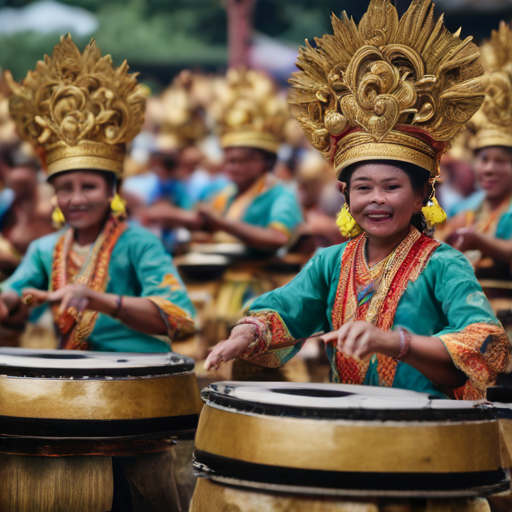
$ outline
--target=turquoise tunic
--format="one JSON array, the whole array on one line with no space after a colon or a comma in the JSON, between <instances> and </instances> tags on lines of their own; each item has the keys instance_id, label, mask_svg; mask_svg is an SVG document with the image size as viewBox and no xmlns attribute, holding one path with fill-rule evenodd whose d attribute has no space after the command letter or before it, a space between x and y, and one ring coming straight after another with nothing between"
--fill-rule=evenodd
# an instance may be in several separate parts
<instances>
[{"instance_id":1,"label":"turquoise tunic","mask_svg":"<svg viewBox=\"0 0 512 512\"><path fill-rule=\"evenodd\" d=\"M294 230L303 220L302 209L298 202L294 193L286 188L283 184L276 181L254 198L243 214L241 220L251 225L262 227L274 227L279 228L291 234ZM211 201L214 207L220 208L222 214L225 214L236 197L237 190L235 185L229 185Z\"/></svg>"},{"instance_id":2,"label":"turquoise tunic","mask_svg":"<svg viewBox=\"0 0 512 512\"><path fill-rule=\"evenodd\" d=\"M440 337L460 333L474 324L486 324L501 333L502 329L474 274L472 267L463 255L446 244L441 244L435 251L417 280L409 283L398 304L394 320L394 326L401 326L418 335ZM278 313L293 338L300 339L319 331L328 332L332 330L332 313L340 276L342 256L347 243L321 250L289 284L259 297L251 305L247 315L257 315L273 311ZM425 392L438 396L445 396L434 384L417 370L403 362L398 362L393 387ZM280 364L284 364L300 350L302 343L289 348L285 348L274 353ZM372 356L364 384L379 385L376 356ZM328 344L325 349L332 364L332 375L336 376L334 347ZM454 352L454 343L446 347L457 365L465 372L461 359ZM257 354L249 359L257 364L270 365L268 356ZM480 349L485 339L485 335L476 348ZM467 333L467 341L471 341L471 333Z\"/></svg>"},{"instance_id":3,"label":"turquoise tunic","mask_svg":"<svg viewBox=\"0 0 512 512\"><path fill-rule=\"evenodd\" d=\"M190 318L194 313L194 309L170 256L165 251L158 238L143 228L129 225L119 238L112 252L108 270L110 279L105 293L137 297L158 297L180 308L184 315ZM88 341L90 350L105 351L150 352L166 352L171 350L170 340L166 337L159 338L141 333L125 325L118 320L103 314L99 314L93 331ZM63 231L39 238L31 244L22 262L13 275L0 286L1 291L12 290L19 294L26 288L49 290L54 248ZM173 328L168 323L173 320L161 310L163 316L171 333Z\"/></svg>"}]
</instances>

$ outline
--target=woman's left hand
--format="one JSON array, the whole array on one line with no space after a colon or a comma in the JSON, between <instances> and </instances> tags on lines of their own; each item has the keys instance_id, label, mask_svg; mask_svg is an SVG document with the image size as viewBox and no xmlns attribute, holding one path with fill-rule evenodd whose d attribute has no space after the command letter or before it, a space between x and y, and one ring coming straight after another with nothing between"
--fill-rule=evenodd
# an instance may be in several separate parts
<instances>
[{"instance_id":1,"label":"woman's left hand","mask_svg":"<svg viewBox=\"0 0 512 512\"><path fill-rule=\"evenodd\" d=\"M450 240L446 241L456 249L462 252L466 251L471 250L479 249L480 235L471 228L460 228L453 233L450 237Z\"/></svg>"},{"instance_id":2,"label":"woman's left hand","mask_svg":"<svg viewBox=\"0 0 512 512\"><path fill-rule=\"evenodd\" d=\"M78 284L69 284L56 291L46 291L31 289L23 290L23 296L26 297L30 295L34 297L36 303L50 302L51 303L60 303L59 312L61 314L70 308L74 308L78 312L82 312L88 309L93 309L93 303L97 293L84 285Z\"/></svg>"},{"instance_id":3,"label":"woman's left hand","mask_svg":"<svg viewBox=\"0 0 512 512\"><path fill-rule=\"evenodd\" d=\"M346 322L340 329L321 336L325 343L335 343L339 351L356 359L366 360L375 353L381 353L395 358L400 353L400 336L397 332L391 331L384 331L365 321Z\"/></svg>"}]
</instances>

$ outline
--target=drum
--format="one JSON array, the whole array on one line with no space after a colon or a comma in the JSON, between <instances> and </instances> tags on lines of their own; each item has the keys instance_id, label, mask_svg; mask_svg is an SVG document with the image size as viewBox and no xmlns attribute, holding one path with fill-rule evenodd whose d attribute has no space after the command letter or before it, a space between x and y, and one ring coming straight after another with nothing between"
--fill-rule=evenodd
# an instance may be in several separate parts
<instances>
[{"instance_id":1,"label":"drum","mask_svg":"<svg viewBox=\"0 0 512 512\"><path fill-rule=\"evenodd\" d=\"M72 510L102 512L113 510L139 510L137 502L150 503L152 511L179 510L179 495L175 483L171 447L180 439L190 438L194 435L201 407L193 360L174 353L145 354L0 348L0 511L68 512Z\"/></svg>"},{"instance_id":2,"label":"drum","mask_svg":"<svg viewBox=\"0 0 512 512\"><path fill-rule=\"evenodd\" d=\"M209 386L201 395L206 404L202 411L195 440L194 463L200 477L192 502L191 512L254 512L259 510L278 511L356 511L360 512L397 511L433 512L437 511L482 512L490 510L486 496L507 491L511 486L503 457L500 423L496 410L485 402L464 402L436 399L426 394L397 389L336 384L314 384L221 382Z\"/></svg>"}]
</instances>

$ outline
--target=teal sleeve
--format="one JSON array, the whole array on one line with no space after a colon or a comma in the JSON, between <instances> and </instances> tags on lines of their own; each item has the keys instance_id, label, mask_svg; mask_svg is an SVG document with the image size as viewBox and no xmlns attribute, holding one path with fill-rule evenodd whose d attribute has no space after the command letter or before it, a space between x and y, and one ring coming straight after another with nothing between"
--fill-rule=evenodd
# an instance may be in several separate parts
<instances>
[{"instance_id":1,"label":"teal sleeve","mask_svg":"<svg viewBox=\"0 0 512 512\"><path fill-rule=\"evenodd\" d=\"M278 196L273 202L270 209L268 225L280 225L285 227L288 231L292 232L298 224L300 224L303 220L302 210L294 194L287 190L283 190L283 193Z\"/></svg>"},{"instance_id":2,"label":"teal sleeve","mask_svg":"<svg viewBox=\"0 0 512 512\"><path fill-rule=\"evenodd\" d=\"M142 237L140 229L136 242L131 246L132 258L141 288L140 296L150 299L159 309L168 328L168 333L172 340L192 334L195 328L193 318L195 312L184 285L176 270L171 257L165 250L160 241L153 235L145 231Z\"/></svg>"},{"instance_id":3,"label":"teal sleeve","mask_svg":"<svg viewBox=\"0 0 512 512\"><path fill-rule=\"evenodd\" d=\"M499 325L491 306L475 276L473 268L463 254L444 244L434 253L426 271L433 277L435 298L441 306L443 312L447 320L447 327L433 336L439 337L447 334L461 331L471 324L481 323Z\"/></svg>"},{"instance_id":4,"label":"teal sleeve","mask_svg":"<svg viewBox=\"0 0 512 512\"><path fill-rule=\"evenodd\" d=\"M499 221L496 231L496 237L500 239L507 240L512 239L512 211L509 211L502 216Z\"/></svg>"},{"instance_id":5,"label":"teal sleeve","mask_svg":"<svg viewBox=\"0 0 512 512\"><path fill-rule=\"evenodd\" d=\"M22 290L26 288L35 288L41 290L48 290L49 286L49 277L43 263L42 256L39 245L39 239L30 244L27 251L20 264L12 275L0 285L0 290L3 291L11 290L21 295Z\"/></svg>"},{"instance_id":6,"label":"teal sleeve","mask_svg":"<svg viewBox=\"0 0 512 512\"><path fill-rule=\"evenodd\" d=\"M294 338L303 338L322 330L326 332L330 331L329 304L329 298L333 282L337 282L336 277L339 273L339 269L342 253L346 244L325 249L311 259L294 279L285 286L265 294L255 300L250 307L250 312L269 310L277 312Z\"/></svg>"},{"instance_id":7,"label":"teal sleeve","mask_svg":"<svg viewBox=\"0 0 512 512\"><path fill-rule=\"evenodd\" d=\"M183 183L179 183L179 185L176 190L175 201L176 206L187 210L191 210L193 206L193 202L187 191L186 187Z\"/></svg>"}]
</instances>

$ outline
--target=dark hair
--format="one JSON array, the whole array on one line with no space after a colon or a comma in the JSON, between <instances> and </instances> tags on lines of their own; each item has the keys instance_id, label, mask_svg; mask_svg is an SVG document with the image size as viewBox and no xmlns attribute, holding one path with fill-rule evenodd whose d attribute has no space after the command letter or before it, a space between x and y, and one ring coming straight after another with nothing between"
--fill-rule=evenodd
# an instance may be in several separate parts
<instances>
[{"instance_id":1,"label":"dark hair","mask_svg":"<svg viewBox=\"0 0 512 512\"><path fill-rule=\"evenodd\" d=\"M407 174L410 180L412 188L414 192L424 196L423 202L423 206L426 206L432 193L432 186L429 181L430 173L424 169L411 163L391 160L374 160L355 163L342 170L339 180L347 184L344 193L346 203L350 205L349 195L350 181L353 174L357 168L364 164L370 163L374 163L392 165L398 167ZM423 214L421 211L412 215L410 222L421 234L427 229L427 224Z\"/></svg>"}]
</instances>

